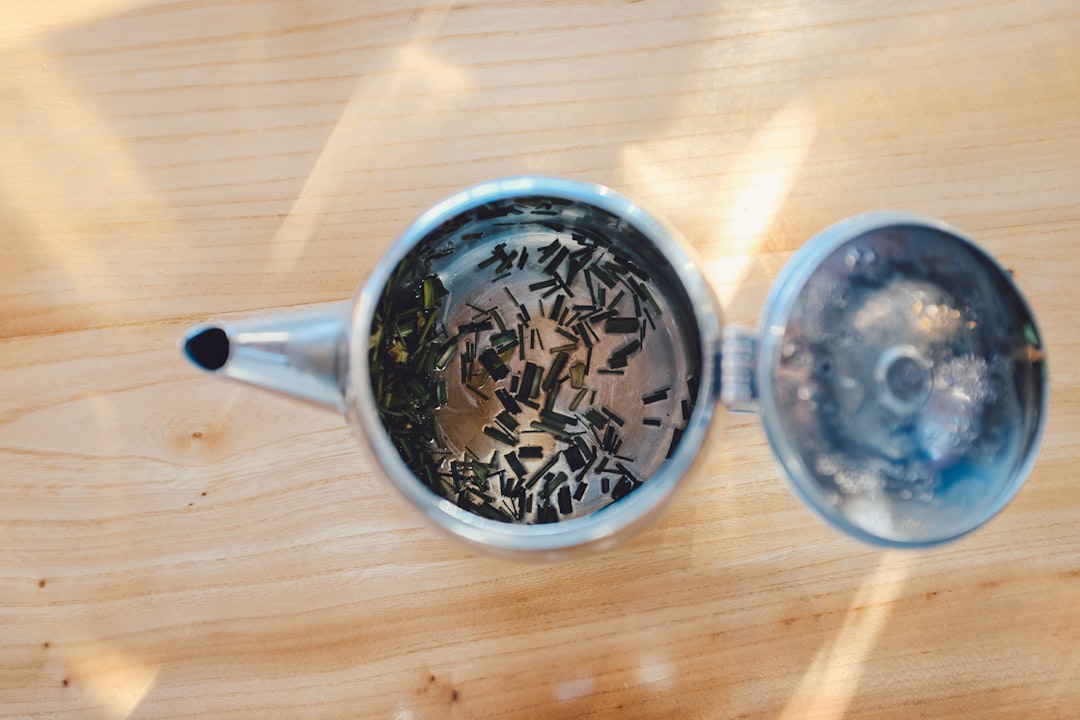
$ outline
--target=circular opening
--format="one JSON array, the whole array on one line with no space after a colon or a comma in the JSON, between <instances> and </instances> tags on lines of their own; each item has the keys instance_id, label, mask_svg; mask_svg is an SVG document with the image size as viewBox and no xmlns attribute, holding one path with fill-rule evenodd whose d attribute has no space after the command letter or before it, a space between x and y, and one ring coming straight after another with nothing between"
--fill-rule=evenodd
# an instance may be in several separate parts
<instances>
[{"instance_id":1,"label":"circular opening","mask_svg":"<svg viewBox=\"0 0 1080 720\"><path fill-rule=\"evenodd\" d=\"M703 354L693 302L668 257L634 224L592 203L536 192L495 198L455 212L422 235L392 268L374 303L367 360L368 380L380 422L398 457L430 494L475 517L507 524L542 525L589 517L637 496L674 453L698 403Z\"/></svg>"},{"instance_id":2,"label":"circular opening","mask_svg":"<svg viewBox=\"0 0 1080 720\"><path fill-rule=\"evenodd\" d=\"M930 377L927 369L910 357L902 357L891 363L886 372L886 385L895 398L905 403L910 403L926 396L930 386Z\"/></svg>"},{"instance_id":3,"label":"circular opening","mask_svg":"<svg viewBox=\"0 0 1080 720\"><path fill-rule=\"evenodd\" d=\"M198 329L187 338L184 344L184 351L192 362L206 370L215 371L221 368L227 363L230 353L230 343L226 332L218 327L209 327Z\"/></svg>"},{"instance_id":4,"label":"circular opening","mask_svg":"<svg viewBox=\"0 0 1080 720\"><path fill-rule=\"evenodd\" d=\"M764 419L769 439L799 494L814 508L843 531L876 543L899 546L936 544L963 535L990 519L1015 495L1032 466L1046 412L1045 355L1030 310L1003 270L969 241L931 221L893 213L859 217L830 229L807 244L785 269L772 295L765 322L774 330L763 339L759 375Z\"/></svg>"},{"instance_id":5,"label":"circular opening","mask_svg":"<svg viewBox=\"0 0 1080 720\"><path fill-rule=\"evenodd\" d=\"M919 353L914 347L906 346L888 348L880 355L875 372L875 379L879 382L882 393L882 400L901 412L915 411L929 395L933 383L932 366Z\"/></svg>"}]
</instances>

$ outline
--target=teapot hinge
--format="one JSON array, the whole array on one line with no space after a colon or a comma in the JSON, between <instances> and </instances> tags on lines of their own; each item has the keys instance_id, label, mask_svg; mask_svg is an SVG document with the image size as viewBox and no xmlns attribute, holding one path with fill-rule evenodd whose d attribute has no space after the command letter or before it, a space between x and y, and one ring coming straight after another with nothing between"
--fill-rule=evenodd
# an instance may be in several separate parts
<instances>
[{"instance_id":1,"label":"teapot hinge","mask_svg":"<svg viewBox=\"0 0 1080 720\"><path fill-rule=\"evenodd\" d=\"M721 354L721 401L731 412L744 413L756 413L759 409L755 369L757 364L758 338L756 332L750 327L738 325L726 325L723 330Z\"/></svg>"}]
</instances>

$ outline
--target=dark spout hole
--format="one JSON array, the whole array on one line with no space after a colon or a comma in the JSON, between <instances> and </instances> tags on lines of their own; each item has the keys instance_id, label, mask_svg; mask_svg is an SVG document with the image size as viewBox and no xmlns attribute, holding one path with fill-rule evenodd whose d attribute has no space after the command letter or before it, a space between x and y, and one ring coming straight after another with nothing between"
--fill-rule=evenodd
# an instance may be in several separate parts
<instances>
[{"instance_id":1,"label":"dark spout hole","mask_svg":"<svg viewBox=\"0 0 1080 720\"><path fill-rule=\"evenodd\" d=\"M230 348L229 340L224 330L217 327L209 327L189 337L184 344L184 351L191 361L204 369L212 371L217 370L224 366L229 358Z\"/></svg>"}]
</instances>

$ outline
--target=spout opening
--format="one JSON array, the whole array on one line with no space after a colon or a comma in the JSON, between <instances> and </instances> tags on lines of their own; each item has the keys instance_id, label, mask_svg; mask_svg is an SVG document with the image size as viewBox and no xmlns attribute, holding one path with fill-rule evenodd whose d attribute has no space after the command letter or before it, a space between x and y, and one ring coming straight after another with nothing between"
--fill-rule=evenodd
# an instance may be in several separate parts
<instances>
[{"instance_id":1,"label":"spout opening","mask_svg":"<svg viewBox=\"0 0 1080 720\"><path fill-rule=\"evenodd\" d=\"M208 327L193 332L185 341L183 347L184 352L191 362L205 370L216 371L223 367L229 359L230 351L230 342L225 331L218 327Z\"/></svg>"}]
</instances>

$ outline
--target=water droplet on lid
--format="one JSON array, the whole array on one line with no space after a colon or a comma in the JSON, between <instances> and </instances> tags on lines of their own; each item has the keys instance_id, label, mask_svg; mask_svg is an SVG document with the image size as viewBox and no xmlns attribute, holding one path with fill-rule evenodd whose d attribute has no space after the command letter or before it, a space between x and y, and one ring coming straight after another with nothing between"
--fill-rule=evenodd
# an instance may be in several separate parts
<instances>
[{"instance_id":1,"label":"water droplet on lid","mask_svg":"<svg viewBox=\"0 0 1080 720\"><path fill-rule=\"evenodd\" d=\"M835 461L830 456L822 454L817 456L816 463L816 468L819 473L824 476L832 476L836 475L839 469Z\"/></svg>"}]
</instances>

